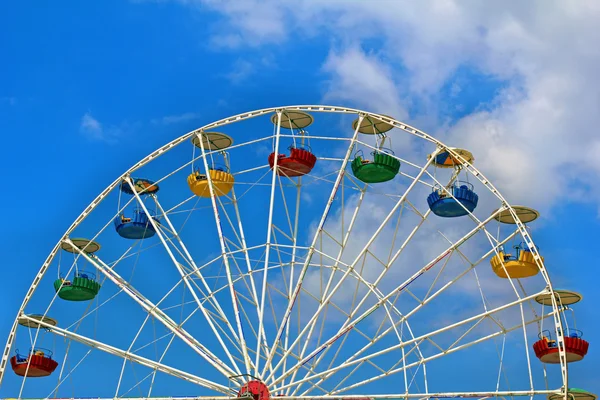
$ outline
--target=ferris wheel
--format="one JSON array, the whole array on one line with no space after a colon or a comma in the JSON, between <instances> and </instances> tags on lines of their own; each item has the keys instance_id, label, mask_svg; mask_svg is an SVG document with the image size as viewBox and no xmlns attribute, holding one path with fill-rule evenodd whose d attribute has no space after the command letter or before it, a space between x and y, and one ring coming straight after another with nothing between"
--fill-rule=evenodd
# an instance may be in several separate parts
<instances>
[{"instance_id":1,"label":"ferris wheel","mask_svg":"<svg viewBox=\"0 0 600 400\"><path fill-rule=\"evenodd\" d=\"M289 106L248 112L205 125L166 144L122 174L83 211L53 249L31 285L14 322L0 364L0 397L47 398L249 399L351 399L535 397L596 400L597 395L571 387L568 364L584 360L589 344L575 324L574 305L584 298L575 291L553 288L540 250L529 233L540 213L527 206L512 206L474 165L476 156L467 149L449 147L422 131L390 117L349 108L326 106Z\"/></svg>"}]
</instances>

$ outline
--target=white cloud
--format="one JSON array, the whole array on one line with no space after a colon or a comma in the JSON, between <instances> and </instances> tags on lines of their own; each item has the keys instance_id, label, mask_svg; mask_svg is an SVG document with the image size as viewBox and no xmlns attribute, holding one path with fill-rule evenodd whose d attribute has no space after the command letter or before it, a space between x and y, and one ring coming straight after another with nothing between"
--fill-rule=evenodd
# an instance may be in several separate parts
<instances>
[{"instance_id":1,"label":"white cloud","mask_svg":"<svg viewBox=\"0 0 600 400\"><path fill-rule=\"evenodd\" d=\"M104 131L100 122L96 119L88 112L82 116L80 127L80 131L89 139L94 140L104 141L105 139Z\"/></svg>"},{"instance_id":2,"label":"white cloud","mask_svg":"<svg viewBox=\"0 0 600 400\"><path fill-rule=\"evenodd\" d=\"M117 126L112 125L106 126L104 125L89 112L87 112L81 117L80 128L80 133L88 139L92 141L98 141L110 144L114 144L118 142L126 130L136 129L137 123L132 124L125 122Z\"/></svg>"},{"instance_id":3,"label":"white cloud","mask_svg":"<svg viewBox=\"0 0 600 400\"><path fill-rule=\"evenodd\" d=\"M171 115L165 116L161 118L151 120L151 124L155 124L170 125L193 120L197 119L201 116L197 113L193 112L186 112L186 113L175 115Z\"/></svg>"},{"instance_id":4,"label":"white cloud","mask_svg":"<svg viewBox=\"0 0 600 400\"><path fill-rule=\"evenodd\" d=\"M371 2L327 1L280 3L257 1L235 2L193 2L211 7L223 14L229 24L220 34L239 37L238 45L270 45L283 42L294 35L313 37L320 34L332 34L336 47L323 62L323 70L330 75L325 100L357 104L377 111L390 110L399 118L406 118L407 99L418 100L428 114L437 112L440 88L451 82L458 68L465 66L478 73L505 81L508 87L483 111L478 111L433 133L451 145L466 146L475 153L478 165L511 202L533 204L544 211L563 200L598 198L599 191L591 184L600 177L600 171L595 160L600 142L595 128L600 122L597 71L600 64L600 49L590 44L599 34L600 3L595 1L567 2L530 1L486 2L449 0L430 2L387 2L374 6ZM377 53L362 50L373 38L380 43ZM441 122L428 120L426 128L440 126ZM423 115L410 115L414 122L422 122Z\"/></svg>"},{"instance_id":5,"label":"white cloud","mask_svg":"<svg viewBox=\"0 0 600 400\"><path fill-rule=\"evenodd\" d=\"M239 1L231 0L227 1L217 0L203 0L193 2L211 7L220 12L228 19L229 24L225 32L220 31L212 37L211 41L214 47L237 48L243 46L256 46L268 43L281 43L287 38L286 15L281 7L275 7L270 2L256 1ZM232 26L236 26L232 33L228 28Z\"/></svg>"},{"instance_id":6,"label":"white cloud","mask_svg":"<svg viewBox=\"0 0 600 400\"><path fill-rule=\"evenodd\" d=\"M354 47L340 53L332 51L325 62L323 68L331 77L324 100L330 102L346 103L350 102L360 107L364 107L376 112L395 116L402 119L408 117L405 108L401 105L399 90L394 81L392 70L383 63L379 56L372 54L367 54L359 48Z\"/></svg>"},{"instance_id":7,"label":"white cloud","mask_svg":"<svg viewBox=\"0 0 600 400\"><path fill-rule=\"evenodd\" d=\"M253 64L247 61L242 59L237 59L233 64L232 70L226 74L226 77L230 82L235 84L240 83L250 76L255 70Z\"/></svg>"},{"instance_id":8,"label":"white cloud","mask_svg":"<svg viewBox=\"0 0 600 400\"><path fill-rule=\"evenodd\" d=\"M12 106L16 105L17 101L17 99L16 97L6 96L4 97L0 97L0 104L6 104L10 106Z\"/></svg>"},{"instance_id":9,"label":"white cloud","mask_svg":"<svg viewBox=\"0 0 600 400\"><path fill-rule=\"evenodd\" d=\"M424 115L408 115L412 101L418 102L426 113L436 113L439 101L456 103L470 83L467 79L450 88L450 99L440 99L441 89L454 82L456 71L462 67L505 83L505 88L485 107L445 125L434 116L425 128L435 127L431 133L449 145L468 148L476 156L476 164L513 204L522 203L546 211L562 200L598 199L600 194L593 184L600 178L600 169L596 160L600 147L600 138L596 131L600 121L600 82L596 77L600 60L600 49L592 44L599 36L600 3L593 1L568 2L520 1L487 2L448 0L429 2L395 1L377 3L343 0L285 2L248 1L236 6L229 2L204 2L223 14L229 24L218 33L225 47L253 46L281 44L294 35L309 37L332 35L334 44L322 66L329 79L324 97L326 101L347 103L410 120L418 126ZM425 226L396 266L407 265L414 271L440 252L429 243L436 230ZM377 204L366 204L367 213L360 215L360 229L352 237L343 261L351 262L383 218ZM502 298L499 302L506 303L508 281L498 281L485 261L478 269L480 283L486 292ZM404 280L408 271L395 267L380 287L388 290ZM455 285L456 290L477 296L477 283L473 276L466 276ZM321 278L311 272L306 279L306 289L318 294ZM462 249L480 253L489 243L470 241ZM376 242L372 247L373 253L386 255L390 244ZM380 267L373 261L363 276L371 281ZM480 194L479 212L492 205L483 201L492 195ZM337 246L326 242L323 251L337 256ZM329 218L328 225L340 226L340 215L351 208ZM460 230L446 226L443 232L458 238ZM423 286L432 274L428 273L414 283ZM344 302L349 291L342 290L335 301ZM392 227L385 227L384 238L392 235ZM368 48L375 41L377 52ZM464 308L464 301L452 303ZM453 268L445 278L452 278Z\"/></svg>"}]
</instances>

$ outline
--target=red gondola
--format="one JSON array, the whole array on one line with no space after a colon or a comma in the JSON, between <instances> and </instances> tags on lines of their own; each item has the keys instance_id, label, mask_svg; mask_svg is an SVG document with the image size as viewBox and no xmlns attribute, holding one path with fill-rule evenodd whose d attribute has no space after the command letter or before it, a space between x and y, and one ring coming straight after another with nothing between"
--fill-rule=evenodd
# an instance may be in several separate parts
<instances>
[{"instance_id":1,"label":"red gondola","mask_svg":"<svg viewBox=\"0 0 600 400\"><path fill-rule=\"evenodd\" d=\"M268 160L271 170L275 165L275 160L277 160L277 174L281 176L292 177L298 177L308 174L314 167L317 159L310 148L309 137L304 129L313 123L313 118L310 114L299 111L285 111L280 114L276 113L272 115L271 120L274 125L283 128L291 130L292 133L293 143L289 148L291 154L277 154L274 152L269 155Z\"/></svg>"},{"instance_id":2,"label":"red gondola","mask_svg":"<svg viewBox=\"0 0 600 400\"><path fill-rule=\"evenodd\" d=\"M583 334L580 330L570 327L564 312L569 310L574 314L574 311L569 306L578 302L583 298L581 294L572 291L561 289L555 289L553 293L555 301L553 302L552 295L549 291L536 296L535 301L544 306L552 306L554 302L557 303L562 312L563 326L566 332L563 338L566 358L566 362L576 362L582 360L588 352L589 343L582 338ZM533 344L533 348L536 355L542 362L547 363L556 364L560 363L560 358L558 345L557 341L553 338L551 332L547 330L543 330L538 336L540 340ZM571 320L575 321L574 315ZM561 335L560 330L557 334Z\"/></svg>"},{"instance_id":3,"label":"red gondola","mask_svg":"<svg viewBox=\"0 0 600 400\"><path fill-rule=\"evenodd\" d=\"M52 352L46 349L36 348L31 350L27 356L19 354L18 350L16 351L16 355L10 359L12 369L18 376L35 377L43 377L51 375L57 367L58 363L52 359Z\"/></svg>"},{"instance_id":4,"label":"red gondola","mask_svg":"<svg viewBox=\"0 0 600 400\"><path fill-rule=\"evenodd\" d=\"M554 364L560 363L559 349L556 340L553 340L549 331L545 330L539 335L540 339L532 345L537 357L543 362ZM567 336L564 338L566 358L566 362L574 362L582 360L588 352L589 344L587 341L583 340L581 331L573 329L570 329Z\"/></svg>"},{"instance_id":5,"label":"red gondola","mask_svg":"<svg viewBox=\"0 0 600 400\"><path fill-rule=\"evenodd\" d=\"M281 176L296 177L304 175L310 172L313 168L317 160L316 156L311 151L304 148L289 146L290 153L289 157L285 154L279 154L277 162L277 174ZM274 168L275 157L275 153L271 153L269 156L268 161L271 168Z\"/></svg>"}]
</instances>

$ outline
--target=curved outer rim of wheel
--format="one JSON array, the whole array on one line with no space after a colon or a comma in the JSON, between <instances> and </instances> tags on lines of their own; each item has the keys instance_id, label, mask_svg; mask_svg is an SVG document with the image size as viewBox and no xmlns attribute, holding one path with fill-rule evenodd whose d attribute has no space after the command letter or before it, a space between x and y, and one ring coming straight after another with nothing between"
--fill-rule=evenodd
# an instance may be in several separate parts
<instances>
[{"instance_id":1,"label":"curved outer rim of wheel","mask_svg":"<svg viewBox=\"0 0 600 400\"><path fill-rule=\"evenodd\" d=\"M347 107L319 105L294 105L266 108L242 113L213 122L182 135L156 150L135 164L103 190L84 210L74 221L57 243L40 268L27 292L9 333L6 345L0 361L0 386L1 386L18 325L19 318L23 315L24 311L32 296L62 244L69 236L87 217L123 180L142 167L159 156L205 131L214 130L222 126L258 117L265 116L277 111L294 111L359 115L381 121L412 135L428 141L447 151L455 158L461 161L465 169L478 179L480 183L496 196L502 205L501 210L510 212L516 221L517 229L525 241L533 251L534 259L542 276L546 280L548 293L552 298L553 310L559 309L551 282L543 262L525 226L519 219L515 211L500 193L481 172L450 147L421 130L410 125L387 116ZM564 353L560 364L563 387L568 387L568 376ZM555 328L562 330L562 322L558 313L554 313ZM561 335L558 339L560 350L564 352L564 343Z\"/></svg>"}]
</instances>

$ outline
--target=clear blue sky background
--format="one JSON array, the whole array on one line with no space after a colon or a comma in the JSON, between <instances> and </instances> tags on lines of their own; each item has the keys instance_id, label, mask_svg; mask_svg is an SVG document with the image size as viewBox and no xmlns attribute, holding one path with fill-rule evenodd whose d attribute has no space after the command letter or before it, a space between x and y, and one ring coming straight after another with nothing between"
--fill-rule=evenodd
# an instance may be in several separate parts
<instances>
[{"instance_id":1,"label":"clear blue sky background","mask_svg":"<svg viewBox=\"0 0 600 400\"><path fill-rule=\"evenodd\" d=\"M6 214L0 232L5 286L0 304L0 341L4 341L20 304L36 272L60 236L88 203L123 171L162 144L198 126L232 114L275 105L333 103L363 107L401 117L450 143L468 144L483 161L480 168L494 180L512 203L524 202L544 213L534 237L544 253L555 286L579 290L586 299L576 306L577 322L592 346L587 360L573 367L572 385L600 393L600 385L592 368L599 364L596 347L599 338L596 244L599 229L597 191L594 184L599 169L582 161L596 144L593 126L598 99L586 95L597 87L598 50L580 42L599 35L589 21L599 16L592 3L586 12L563 11L558 3L532 2L527 6L508 2L502 10L456 5L428 10L411 5L401 12L388 2L364 11L358 4L299 3L297 9L231 3L195 2L129 2L108 0L101 2L13 2L0 5L0 133L5 147L0 162L4 190L0 207ZM520 149L515 158L529 162L512 169L510 157L501 165L484 160L495 144ZM566 60L551 60L547 54L567 48ZM569 97L578 88L581 97Z\"/></svg>"}]
</instances>

